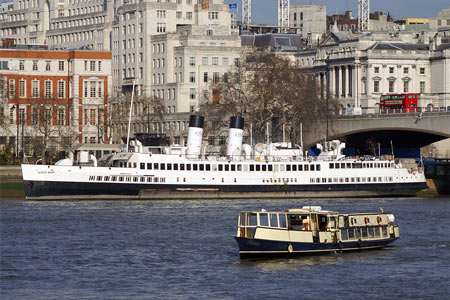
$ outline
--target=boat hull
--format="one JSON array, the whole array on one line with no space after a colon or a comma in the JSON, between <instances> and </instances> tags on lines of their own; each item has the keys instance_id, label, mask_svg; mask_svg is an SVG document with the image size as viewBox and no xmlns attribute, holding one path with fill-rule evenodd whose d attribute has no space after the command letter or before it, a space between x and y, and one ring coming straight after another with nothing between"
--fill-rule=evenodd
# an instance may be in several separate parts
<instances>
[{"instance_id":1,"label":"boat hull","mask_svg":"<svg viewBox=\"0 0 450 300\"><path fill-rule=\"evenodd\" d=\"M293 198L346 197L366 197L389 196L413 196L419 191L427 187L425 183L397 183L361 184L297 185L185 185L163 184L122 183L88 182L51 181L24 180L25 195L29 199L103 199L197 199L224 198Z\"/></svg>"},{"instance_id":2,"label":"boat hull","mask_svg":"<svg viewBox=\"0 0 450 300\"><path fill-rule=\"evenodd\" d=\"M393 238L370 240L357 240L335 243L310 243L300 242L278 241L258 239L251 239L240 237L235 237L239 247L240 258L272 256L285 256L327 254L325 253L346 252L382 248L396 240L398 238Z\"/></svg>"}]
</instances>

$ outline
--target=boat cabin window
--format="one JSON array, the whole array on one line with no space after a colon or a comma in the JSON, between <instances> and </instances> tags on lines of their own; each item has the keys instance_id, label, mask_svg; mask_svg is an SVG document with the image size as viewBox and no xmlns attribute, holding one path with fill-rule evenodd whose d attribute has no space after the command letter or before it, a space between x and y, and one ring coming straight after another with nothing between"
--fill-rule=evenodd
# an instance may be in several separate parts
<instances>
[{"instance_id":1,"label":"boat cabin window","mask_svg":"<svg viewBox=\"0 0 450 300\"><path fill-rule=\"evenodd\" d=\"M154 170L159 170L159 164L158 163L154 163Z\"/></svg>"},{"instance_id":2,"label":"boat cabin window","mask_svg":"<svg viewBox=\"0 0 450 300\"><path fill-rule=\"evenodd\" d=\"M166 164L165 163L161 163L160 165L160 169L163 170L167 169L165 168Z\"/></svg>"},{"instance_id":3,"label":"boat cabin window","mask_svg":"<svg viewBox=\"0 0 450 300\"><path fill-rule=\"evenodd\" d=\"M304 165L304 170L307 171L309 170L309 165Z\"/></svg>"},{"instance_id":4,"label":"boat cabin window","mask_svg":"<svg viewBox=\"0 0 450 300\"><path fill-rule=\"evenodd\" d=\"M140 163L140 169L145 169L145 163Z\"/></svg>"},{"instance_id":5,"label":"boat cabin window","mask_svg":"<svg viewBox=\"0 0 450 300\"><path fill-rule=\"evenodd\" d=\"M261 165L257 164L259 165L256 165L256 171L261 171Z\"/></svg>"},{"instance_id":6,"label":"boat cabin window","mask_svg":"<svg viewBox=\"0 0 450 300\"><path fill-rule=\"evenodd\" d=\"M191 171L191 164L186 164L186 169L187 171Z\"/></svg>"},{"instance_id":7,"label":"boat cabin window","mask_svg":"<svg viewBox=\"0 0 450 300\"><path fill-rule=\"evenodd\" d=\"M273 165L269 164L268 167L268 171L273 171Z\"/></svg>"},{"instance_id":8,"label":"boat cabin window","mask_svg":"<svg viewBox=\"0 0 450 300\"><path fill-rule=\"evenodd\" d=\"M236 171L236 165L232 164L234 165L231 165L231 171Z\"/></svg>"},{"instance_id":9,"label":"boat cabin window","mask_svg":"<svg viewBox=\"0 0 450 300\"><path fill-rule=\"evenodd\" d=\"M260 219L259 226L269 226L269 224L268 213L260 213L259 215Z\"/></svg>"},{"instance_id":10,"label":"boat cabin window","mask_svg":"<svg viewBox=\"0 0 450 300\"><path fill-rule=\"evenodd\" d=\"M240 214L240 226L257 226L258 219L257 218L257 213L254 213L244 212Z\"/></svg>"},{"instance_id":11,"label":"boat cabin window","mask_svg":"<svg viewBox=\"0 0 450 300\"><path fill-rule=\"evenodd\" d=\"M223 171L223 165L221 164L218 165L218 170L221 171Z\"/></svg>"},{"instance_id":12,"label":"boat cabin window","mask_svg":"<svg viewBox=\"0 0 450 300\"><path fill-rule=\"evenodd\" d=\"M334 163L329 163L329 167L330 169L334 169Z\"/></svg>"},{"instance_id":13,"label":"boat cabin window","mask_svg":"<svg viewBox=\"0 0 450 300\"><path fill-rule=\"evenodd\" d=\"M147 168L148 170L152 170L152 163L147 163Z\"/></svg>"},{"instance_id":14,"label":"boat cabin window","mask_svg":"<svg viewBox=\"0 0 450 300\"><path fill-rule=\"evenodd\" d=\"M225 171L229 171L229 165L227 164L223 165L225 166Z\"/></svg>"},{"instance_id":15,"label":"boat cabin window","mask_svg":"<svg viewBox=\"0 0 450 300\"><path fill-rule=\"evenodd\" d=\"M288 219L289 229L292 230L309 230L309 216L306 214L293 214L295 215L290 214L289 216L288 214Z\"/></svg>"},{"instance_id":16,"label":"boat cabin window","mask_svg":"<svg viewBox=\"0 0 450 300\"><path fill-rule=\"evenodd\" d=\"M205 167L206 167L206 171L211 171L211 165L210 164L206 164Z\"/></svg>"},{"instance_id":17,"label":"boat cabin window","mask_svg":"<svg viewBox=\"0 0 450 300\"><path fill-rule=\"evenodd\" d=\"M242 166L243 165L239 164L237 166L237 171L242 171Z\"/></svg>"},{"instance_id":18,"label":"boat cabin window","mask_svg":"<svg viewBox=\"0 0 450 300\"><path fill-rule=\"evenodd\" d=\"M261 168L262 166L262 171L267 171L267 165L262 165Z\"/></svg>"},{"instance_id":19,"label":"boat cabin window","mask_svg":"<svg viewBox=\"0 0 450 300\"><path fill-rule=\"evenodd\" d=\"M278 224L278 214L274 213L270 213L270 226L273 227L279 227Z\"/></svg>"},{"instance_id":20,"label":"boat cabin window","mask_svg":"<svg viewBox=\"0 0 450 300\"><path fill-rule=\"evenodd\" d=\"M298 171L303 171L303 165L298 165Z\"/></svg>"},{"instance_id":21,"label":"boat cabin window","mask_svg":"<svg viewBox=\"0 0 450 300\"><path fill-rule=\"evenodd\" d=\"M250 171L255 171L255 167L252 163L250 166Z\"/></svg>"},{"instance_id":22,"label":"boat cabin window","mask_svg":"<svg viewBox=\"0 0 450 300\"><path fill-rule=\"evenodd\" d=\"M192 167L193 165L193 170L196 171L198 171L198 164L193 164Z\"/></svg>"},{"instance_id":23,"label":"boat cabin window","mask_svg":"<svg viewBox=\"0 0 450 300\"><path fill-rule=\"evenodd\" d=\"M172 165L173 164L169 163L167 165L167 170L172 170Z\"/></svg>"},{"instance_id":24,"label":"boat cabin window","mask_svg":"<svg viewBox=\"0 0 450 300\"><path fill-rule=\"evenodd\" d=\"M176 172L178 169L178 164L173 164L173 168Z\"/></svg>"}]
</instances>

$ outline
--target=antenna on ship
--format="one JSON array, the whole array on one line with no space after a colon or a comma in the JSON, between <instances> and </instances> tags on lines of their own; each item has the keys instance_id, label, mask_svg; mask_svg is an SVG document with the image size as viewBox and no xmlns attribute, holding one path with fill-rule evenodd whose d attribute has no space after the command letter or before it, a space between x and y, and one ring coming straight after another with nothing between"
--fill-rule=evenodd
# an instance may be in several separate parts
<instances>
[{"instance_id":1,"label":"antenna on ship","mask_svg":"<svg viewBox=\"0 0 450 300\"><path fill-rule=\"evenodd\" d=\"M128 152L130 132L131 122L132 111L133 105L134 93L135 85L135 81L133 77L133 79L132 92L130 108L129 115L128 127L127 136L127 141L126 146L127 152Z\"/></svg>"}]
</instances>

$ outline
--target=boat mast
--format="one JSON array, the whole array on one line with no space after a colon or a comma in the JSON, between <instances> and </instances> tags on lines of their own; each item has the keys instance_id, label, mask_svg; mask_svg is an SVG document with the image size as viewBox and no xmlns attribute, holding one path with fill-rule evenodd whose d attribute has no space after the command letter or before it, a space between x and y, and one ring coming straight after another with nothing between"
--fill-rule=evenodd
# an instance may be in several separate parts
<instances>
[{"instance_id":1,"label":"boat mast","mask_svg":"<svg viewBox=\"0 0 450 300\"><path fill-rule=\"evenodd\" d=\"M134 94L135 84L135 80L133 80L132 91L131 101L129 115L128 128L127 137L127 141L126 146L127 152L128 152L130 132L131 122L132 111L133 105Z\"/></svg>"}]
</instances>

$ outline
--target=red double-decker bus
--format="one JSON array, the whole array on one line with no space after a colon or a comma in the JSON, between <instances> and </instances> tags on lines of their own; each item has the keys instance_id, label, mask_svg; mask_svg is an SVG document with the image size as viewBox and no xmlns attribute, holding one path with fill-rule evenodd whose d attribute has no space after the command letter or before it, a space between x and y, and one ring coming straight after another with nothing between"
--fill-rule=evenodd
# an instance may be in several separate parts
<instances>
[{"instance_id":1,"label":"red double-decker bus","mask_svg":"<svg viewBox=\"0 0 450 300\"><path fill-rule=\"evenodd\" d=\"M380 101L380 113L408 113L417 112L418 110L417 104L418 100L418 94L412 93L408 93L404 94L396 94L382 95Z\"/></svg>"}]
</instances>

